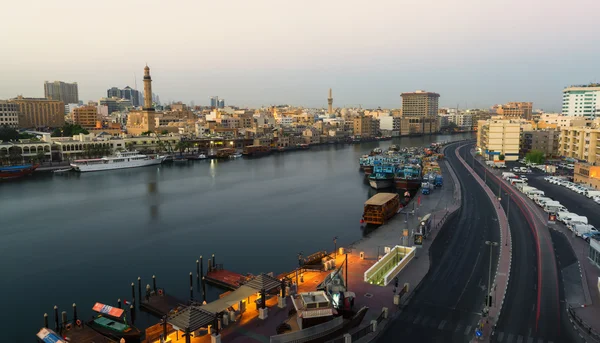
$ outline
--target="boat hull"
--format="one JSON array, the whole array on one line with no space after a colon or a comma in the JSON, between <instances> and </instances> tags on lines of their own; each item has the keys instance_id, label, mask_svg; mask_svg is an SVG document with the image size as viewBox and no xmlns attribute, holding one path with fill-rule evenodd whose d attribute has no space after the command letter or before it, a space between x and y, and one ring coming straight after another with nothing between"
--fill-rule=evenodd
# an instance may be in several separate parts
<instances>
[{"instance_id":1,"label":"boat hull","mask_svg":"<svg viewBox=\"0 0 600 343\"><path fill-rule=\"evenodd\" d=\"M370 178L369 181L370 186L375 189L381 189L392 188L394 184L394 180L392 179L374 179Z\"/></svg>"},{"instance_id":2,"label":"boat hull","mask_svg":"<svg viewBox=\"0 0 600 343\"><path fill-rule=\"evenodd\" d=\"M86 165L84 164L71 164L74 170L81 172L91 172L100 171L121 169L125 169L149 166L161 164L165 159L165 157L160 157L160 158L144 160L138 160L130 161L126 163L117 163L95 164Z\"/></svg>"},{"instance_id":3,"label":"boat hull","mask_svg":"<svg viewBox=\"0 0 600 343\"><path fill-rule=\"evenodd\" d=\"M368 176L368 174L372 174L373 170L374 167L372 166L363 166L363 170Z\"/></svg>"},{"instance_id":4,"label":"boat hull","mask_svg":"<svg viewBox=\"0 0 600 343\"><path fill-rule=\"evenodd\" d=\"M396 189L403 190L413 191L417 190L420 186L421 184L421 180L417 179L411 179L401 178L395 177L394 182Z\"/></svg>"},{"instance_id":5,"label":"boat hull","mask_svg":"<svg viewBox=\"0 0 600 343\"><path fill-rule=\"evenodd\" d=\"M125 339L125 343L139 343L141 338L141 332L136 328L132 327L129 332L120 332L108 329L95 323L94 321L90 321L85 323L94 330L102 335L114 339L112 340L120 341L121 338Z\"/></svg>"},{"instance_id":6,"label":"boat hull","mask_svg":"<svg viewBox=\"0 0 600 343\"><path fill-rule=\"evenodd\" d=\"M29 175L31 175L40 165L31 165L29 166L23 166L22 168L16 167L10 167L0 168L0 180L14 179Z\"/></svg>"}]
</instances>

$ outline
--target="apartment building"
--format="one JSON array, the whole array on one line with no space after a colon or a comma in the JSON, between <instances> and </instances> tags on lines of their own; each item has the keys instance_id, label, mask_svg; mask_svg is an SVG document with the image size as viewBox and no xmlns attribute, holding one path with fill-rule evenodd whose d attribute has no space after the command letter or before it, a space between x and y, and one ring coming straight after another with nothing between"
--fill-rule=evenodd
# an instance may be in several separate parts
<instances>
[{"instance_id":1,"label":"apartment building","mask_svg":"<svg viewBox=\"0 0 600 343\"><path fill-rule=\"evenodd\" d=\"M600 160L600 119L596 119L591 123L584 126L574 126L561 128L561 131L559 143L559 152L561 156L573 158L582 161L593 164Z\"/></svg>"},{"instance_id":2,"label":"apartment building","mask_svg":"<svg viewBox=\"0 0 600 343\"><path fill-rule=\"evenodd\" d=\"M477 147L479 151L485 159L497 161L500 160L500 155L503 155L505 161L514 161L518 160L519 154L521 124L520 120L500 119L495 118L485 121L479 121L477 133Z\"/></svg>"}]
</instances>

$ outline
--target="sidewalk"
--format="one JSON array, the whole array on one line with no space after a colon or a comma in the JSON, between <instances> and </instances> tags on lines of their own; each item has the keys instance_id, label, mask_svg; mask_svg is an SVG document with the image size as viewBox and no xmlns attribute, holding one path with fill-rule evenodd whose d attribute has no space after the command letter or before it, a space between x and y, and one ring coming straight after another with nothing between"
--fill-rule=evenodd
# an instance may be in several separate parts
<instances>
[{"instance_id":1,"label":"sidewalk","mask_svg":"<svg viewBox=\"0 0 600 343\"><path fill-rule=\"evenodd\" d=\"M492 305L489 309L489 316L485 319L485 324L491 319L491 325L484 325L482 338L487 341L491 340L491 335L499 317L503 306L509 281L512 258L512 239L508 223L508 219L497 197L473 169L468 164L459 153L457 148L455 152L457 157L485 191L492 202L499 222L500 230L500 251L492 288L494 292L498 291L501 296L501 301L493 301Z\"/></svg>"}]
</instances>

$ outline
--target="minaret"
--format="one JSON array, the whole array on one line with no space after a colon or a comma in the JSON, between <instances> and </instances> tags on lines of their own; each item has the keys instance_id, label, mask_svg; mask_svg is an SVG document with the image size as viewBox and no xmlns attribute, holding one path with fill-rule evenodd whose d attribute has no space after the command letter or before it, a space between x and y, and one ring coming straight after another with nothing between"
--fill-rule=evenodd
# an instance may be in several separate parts
<instances>
[{"instance_id":1,"label":"minaret","mask_svg":"<svg viewBox=\"0 0 600 343\"><path fill-rule=\"evenodd\" d=\"M148 66L146 65L144 69L144 75L143 79L144 85L144 103L143 110L150 111L154 111L154 109L152 103L152 88L151 83L152 81L150 75L150 70Z\"/></svg>"},{"instance_id":2,"label":"minaret","mask_svg":"<svg viewBox=\"0 0 600 343\"><path fill-rule=\"evenodd\" d=\"M332 90L330 87L329 92L329 96L327 100L328 100L328 113L331 114L333 113L333 106L332 108L333 103Z\"/></svg>"}]
</instances>

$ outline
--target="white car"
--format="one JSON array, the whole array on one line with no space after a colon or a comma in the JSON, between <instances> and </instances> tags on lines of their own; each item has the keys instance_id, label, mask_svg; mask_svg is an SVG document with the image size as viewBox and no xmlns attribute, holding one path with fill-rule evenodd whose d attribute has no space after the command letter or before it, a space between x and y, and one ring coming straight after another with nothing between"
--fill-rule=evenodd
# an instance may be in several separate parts
<instances>
[{"instance_id":1,"label":"white car","mask_svg":"<svg viewBox=\"0 0 600 343\"><path fill-rule=\"evenodd\" d=\"M579 194L583 194L587 192L587 190L582 187L577 187L573 190Z\"/></svg>"},{"instance_id":2,"label":"white car","mask_svg":"<svg viewBox=\"0 0 600 343\"><path fill-rule=\"evenodd\" d=\"M525 182L529 181L528 180L528 178L524 176L520 176L520 179Z\"/></svg>"},{"instance_id":3,"label":"white car","mask_svg":"<svg viewBox=\"0 0 600 343\"><path fill-rule=\"evenodd\" d=\"M513 169L512 167L512 172L517 173L521 172L520 171L520 168L516 167L514 167Z\"/></svg>"},{"instance_id":4,"label":"white car","mask_svg":"<svg viewBox=\"0 0 600 343\"><path fill-rule=\"evenodd\" d=\"M546 176L548 177L544 177L544 180L548 182L551 182L552 178L553 179L555 178L552 176Z\"/></svg>"}]
</instances>

